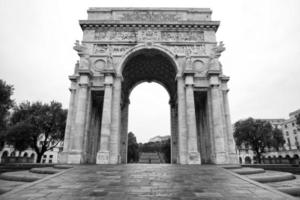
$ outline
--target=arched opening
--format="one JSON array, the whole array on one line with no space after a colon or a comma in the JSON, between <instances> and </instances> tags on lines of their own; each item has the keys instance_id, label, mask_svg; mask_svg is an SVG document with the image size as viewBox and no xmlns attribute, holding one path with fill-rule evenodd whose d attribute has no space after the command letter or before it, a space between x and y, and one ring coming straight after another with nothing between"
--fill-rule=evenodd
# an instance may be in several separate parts
<instances>
[{"instance_id":1,"label":"arched opening","mask_svg":"<svg viewBox=\"0 0 300 200\"><path fill-rule=\"evenodd\" d=\"M296 153L293 157L293 164L299 164L299 157Z\"/></svg>"},{"instance_id":2,"label":"arched opening","mask_svg":"<svg viewBox=\"0 0 300 200\"><path fill-rule=\"evenodd\" d=\"M251 164L251 158L248 156L246 156L245 159L245 164Z\"/></svg>"},{"instance_id":3,"label":"arched opening","mask_svg":"<svg viewBox=\"0 0 300 200\"><path fill-rule=\"evenodd\" d=\"M291 163L291 159L289 155L286 155L285 158L285 164L290 164Z\"/></svg>"},{"instance_id":4,"label":"arched opening","mask_svg":"<svg viewBox=\"0 0 300 200\"><path fill-rule=\"evenodd\" d=\"M23 155L23 157L28 157L28 153L26 151Z\"/></svg>"},{"instance_id":5,"label":"arched opening","mask_svg":"<svg viewBox=\"0 0 300 200\"><path fill-rule=\"evenodd\" d=\"M239 163L242 164L242 159L243 158L239 157Z\"/></svg>"},{"instance_id":6,"label":"arched opening","mask_svg":"<svg viewBox=\"0 0 300 200\"><path fill-rule=\"evenodd\" d=\"M133 89L130 95L130 102L128 131L133 133L137 141L139 149L135 149L133 141L128 141L128 149L127 162L137 162L135 154L132 150L139 151L139 163L170 163L170 121L169 98L167 91L160 84L154 83L141 83ZM128 140L132 139L130 136Z\"/></svg>"},{"instance_id":7,"label":"arched opening","mask_svg":"<svg viewBox=\"0 0 300 200\"><path fill-rule=\"evenodd\" d=\"M15 151L13 151L12 153L11 151L10 157L15 157L16 155Z\"/></svg>"},{"instance_id":8,"label":"arched opening","mask_svg":"<svg viewBox=\"0 0 300 200\"><path fill-rule=\"evenodd\" d=\"M279 155L278 158L279 165L280 164L282 163L282 159L283 159L281 155Z\"/></svg>"},{"instance_id":9,"label":"arched opening","mask_svg":"<svg viewBox=\"0 0 300 200\"><path fill-rule=\"evenodd\" d=\"M176 78L177 70L175 65L171 58L165 53L156 49L143 49L131 54L124 63L122 73L123 77L121 99L121 125L121 163L127 163L128 139L127 140L128 129L128 125L131 126L129 130L134 132L140 136L137 139L144 142L150 133L146 133L145 137L143 134L137 132L144 132L148 129L149 131L157 125L150 123L154 121L154 118L159 121L153 123L160 123L159 119L161 111L160 107L165 108L163 101L169 102L169 109L168 113L163 112L163 118L164 124L159 132L155 132L150 136L155 136L160 135L160 136L171 135L170 141L173 150L169 150L172 158L166 161L173 160L171 161L175 163L177 162L177 131L176 118L177 120L176 112L177 108L176 104L177 94L177 89ZM169 99L162 99L161 95L157 96L151 88L144 89L145 95L140 97L142 100L139 105L133 105L134 101L131 97L131 94L135 87L143 87L144 84L138 85L144 82L154 82L159 84L160 90L164 87L168 94L163 96ZM140 115L139 120L146 120L148 119L140 116L150 115L153 119L149 123L142 123L144 127L140 127L137 131L132 130L132 121L128 122L129 117L129 103L134 110L134 106L139 106L139 109L135 109L133 114L138 114L137 110L141 112L146 111L146 107L151 109ZM157 156L149 154L148 164L152 158L153 157L159 158L162 161L167 159L161 159L159 152ZM159 100L159 104L155 105L151 104L156 100ZM150 97L154 101L150 104L148 101ZM148 84L152 86L157 87L157 84ZM143 140L139 139L140 138L144 138Z\"/></svg>"}]
</instances>

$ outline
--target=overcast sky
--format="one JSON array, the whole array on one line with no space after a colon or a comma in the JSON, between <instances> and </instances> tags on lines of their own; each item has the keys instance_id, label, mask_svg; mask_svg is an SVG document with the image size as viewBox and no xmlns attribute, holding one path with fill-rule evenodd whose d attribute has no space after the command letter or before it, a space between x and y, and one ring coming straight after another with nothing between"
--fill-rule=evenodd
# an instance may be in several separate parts
<instances>
[{"instance_id":1,"label":"overcast sky","mask_svg":"<svg viewBox=\"0 0 300 200\"><path fill-rule=\"evenodd\" d=\"M27 100L49 102L54 99L60 102L67 108L69 99L69 84L68 75L72 75L75 62L78 58L76 52L72 49L74 41L82 38L82 32L78 24L78 20L87 18L86 10L90 7L189 7L210 7L213 11L212 19L221 21L221 25L217 33L217 40L225 42L226 50L222 55L221 60L225 74L231 77L229 84L230 90L229 96L231 110L232 122L251 116L258 118L287 118L289 112L300 108L300 16L300 0L221 0L217 1L197 0L118 0L69 1L55 0L0 0L0 78L13 85L15 89L13 97L17 103ZM144 83L134 89L131 95L129 130L133 131L137 136L139 141L144 142L156 135L165 135L170 133L168 94L161 85Z\"/></svg>"}]
</instances>

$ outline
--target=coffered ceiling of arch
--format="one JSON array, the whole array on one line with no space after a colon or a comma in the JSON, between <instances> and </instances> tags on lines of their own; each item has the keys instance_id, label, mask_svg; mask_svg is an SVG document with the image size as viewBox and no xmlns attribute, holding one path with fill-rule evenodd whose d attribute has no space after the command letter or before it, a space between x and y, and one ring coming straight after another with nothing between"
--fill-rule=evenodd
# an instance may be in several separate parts
<instances>
[{"instance_id":1,"label":"coffered ceiling of arch","mask_svg":"<svg viewBox=\"0 0 300 200\"><path fill-rule=\"evenodd\" d=\"M155 81L162 84L167 90L170 95L170 100L174 100L176 96L176 88L177 88L175 79L176 75L176 69L169 60L158 52L153 50L149 50L139 54L129 59L124 68L122 73L124 80L122 86L122 94L123 98L128 98L132 89L139 83L145 81Z\"/></svg>"}]
</instances>

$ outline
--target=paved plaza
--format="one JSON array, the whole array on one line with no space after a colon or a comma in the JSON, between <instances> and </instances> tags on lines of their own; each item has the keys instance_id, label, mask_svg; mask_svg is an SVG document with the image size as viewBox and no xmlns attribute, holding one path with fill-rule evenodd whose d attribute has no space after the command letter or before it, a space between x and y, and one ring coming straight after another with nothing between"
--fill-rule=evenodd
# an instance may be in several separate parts
<instances>
[{"instance_id":1,"label":"paved plaza","mask_svg":"<svg viewBox=\"0 0 300 200\"><path fill-rule=\"evenodd\" d=\"M254 182L235 174L215 165L193 165L141 164L128 164L126 165L78 165L73 168L57 174L49 176L41 180L31 183L26 184L7 193L1 196L0 199L12 200L23 199L49 199L54 200L58 199L62 200L71 199L99 199L116 200L120 199L125 200L149 200L172 199L181 200L204 199L241 199L245 200L252 199L294 199L267 186Z\"/></svg>"}]
</instances>

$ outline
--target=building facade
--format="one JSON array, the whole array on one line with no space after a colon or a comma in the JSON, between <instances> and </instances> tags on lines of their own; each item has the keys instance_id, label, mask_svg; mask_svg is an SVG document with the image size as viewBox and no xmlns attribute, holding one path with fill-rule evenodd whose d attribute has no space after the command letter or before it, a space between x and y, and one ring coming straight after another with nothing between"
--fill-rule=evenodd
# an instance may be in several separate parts
<instances>
[{"instance_id":1,"label":"building facade","mask_svg":"<svg viewBox=\"0 0 300 200\"><path fill-rule=\"evenodd\" d=\"M171 138L169 137L171 136L167 135L165 136L156 136L152 138L149 139L149 142L160 142L165 141Z\"/></svg>"},{"instance_id":2,"label":"building facade","mask_svg":"<svg viewBox=\"0 0 300 200\"><path fill-rule=\"evenodd\" d=\"M217 164L238 163L232 132L228 99L228 92L227 83L230 78L223 74L219 58L225 49L223 43L217 43L215 35L220 22L211 20L211 10L202 8L193 9L185 8L155 8L151 9L143 8L89 8L88 13L88 19L79 22L83 32L82 42L76 41L74 48L78 53L80 60L76 65L74 74L70 76L71 84L71 94L64 143L64 150L61 156L61 163L85 163L110 164L127 163L127 136L129 101L129 96L134 87L143 82L156 82L160 84L166 89L170 96L171 136L171 159L174 163L187 164L213 163Z\"/></svg>"},{"instance_id":3,"label":"building facade","mask_svg":"<svg viewBox=\"0 0 300 200\"><path fill-rule=\"evenodd\" d=\"M270 122L273 127L282 130L285 142L284 147L279 149L279 151L275 151L274 149L267 149L267 152L263 154L263 158L262 159L264 163L295 163L299 159L300 155L299 136L300 138L300 127L296 123L296 115L300 114L300 109L290 113L288 119L261 119ZM255 155L249 146L242 145L239 149L238 147L239 162L242 164L250 164L255 163Z\"/></svg>"},{"instance_id":4,"label":"building facade","mask_svg":"<svg viewBox=\"0 0 300 200\"><path fill-rule=\"evenodd\" d=\"M25 158L23 162L26 162L35 163L37 158L37 154L36 153L33 149L29 148L22 152L18 152L12 145L5 144L3 149L0 152L1 163L4 163L8 159L12 161L16 157L21 157ZM60 143L53 148L53 149L46 152L44 154L41 160L41 163L50 163L48 164L55 163L59 163L59 154L62 150L63 146L63 142L60 142ZM41 135L41 136L38 142L38 147L41 147L44 140L44 135ZM8 158L11 157L12 159ZM52 145L54 144L49 144Z\"/></svg>"}]
</instances>

